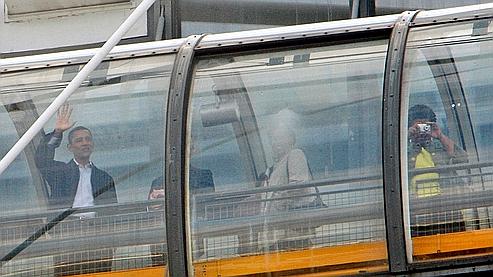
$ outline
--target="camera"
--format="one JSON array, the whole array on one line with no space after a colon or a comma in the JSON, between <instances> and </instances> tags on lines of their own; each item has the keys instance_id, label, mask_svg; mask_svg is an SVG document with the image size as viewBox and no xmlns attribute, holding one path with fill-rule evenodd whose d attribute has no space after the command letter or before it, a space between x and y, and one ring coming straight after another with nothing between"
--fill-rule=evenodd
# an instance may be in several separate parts
<instances>
[{"instance_id":1,"label":"camera","mask_svg":"<svg viewBox=\"0 0 493 277\"><path fill-rule=\"evenodd\" d=\"M421 124L417 124L416 133L414 133L413 140L416 144L418 146L425 146L430 144L432 139L431 135L432 129L432 125L427 123L423 123Z\"/></svg>"},{"instance_id":2,"label":"camera","mask_svg":"<svg viewBox=\"0 0 493 277\"><path fill-rule=\"evenodd\" d=\"M430 124L425 123L423 124L417 124L418 129L418 133L421 135L431 135L431 132L432 128Z\"/></svg>"}]
</instances>

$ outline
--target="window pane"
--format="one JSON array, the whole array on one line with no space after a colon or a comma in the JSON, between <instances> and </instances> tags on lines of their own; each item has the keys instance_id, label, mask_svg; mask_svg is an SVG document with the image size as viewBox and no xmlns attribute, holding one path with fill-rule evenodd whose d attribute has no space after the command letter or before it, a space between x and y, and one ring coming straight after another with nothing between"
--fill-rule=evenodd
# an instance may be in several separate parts
<instances>
[{"instance_id":1,"label":"window pane","mask_svg":"<svg viewBox=\"0 0 493 277\"><path fill-rule=\"evenodd\" d=\"M406 52L403 90L407 97L404 122L408 122L403 127L403 154L407 156L407 175L405 189L408 193L410 208L408 227L412 242L412 251L414 260L431 259L484 253L488 253L493 245L483 236L489 236L492 187L490 148L490 119L491 106L488 94L491 90L491 53L493 49L490 21L472 21L464 23L423 27L412 29L409 38L409 43Z\"/></svg>"},{"instance_id":2,"label":"window pane","mask_svg":"<svg viewBox=\"0 0 493 277\"><path fill-rule=\"evenodd\" d=\"M191 216L193 260L197 268L210 270L222 275L229 275L234 273L207 262L219 258L229 258L255 265L241 272L252 274L285 270L299 270L332 265L372 262L373 270L387 270L386 258L381 159L381 111L384 63L387 45L387 40L250 55L217 57L198 61L194 76L191 115L191 136L188 184ZM298 265L293 265L288 253L297 251Z\"/></svg>"},{"instance_id":3,"label":"window pane","mask_svg":"<svg viewBox=\"0 0 493 277\"><path fill-rule=\"evenodd\" d=\"M491 0L464 0L442 1L426 1L404 0L375 0L376 15L394 14L409 10L425 10L440 9L472 5L482 4L487 3L491 3Z\"/></svg>"},{"instance_id":4,"label":"window pane","mask_svg":"<svg viewBox=\"0 0 493 277\"><path fill-rule=\"evenodd\" d=\"M351 12L349 1L345 0L263 0L259 1L249 0L210 0L206 1L194 0L182 0L180 3L180 14L182 22L181 26L182 30L182 37L195 34L206 33L217 33L250 30L280 26L285 26L347 19L351 17Z\"/></svg>"},{"instance_id":5,"label":"window pane","mask_svg":"<svg viewBox=\"0 0 493 277\"><path fill-rule=\"evenodd\" d=\"M28 238L34 241L8 262L2 265L1 274L54 275L83 273L114 270L124 270L166 264L165 254L166 250L162 190L162 182L155 181L155 191L151 190L151 183L163 175L164 123L165 106L171 68L175 56L171 55L103 62L69 99L66 106L44 126L44 131L36 136L33 142L0 177L1 233L1 254L3 258ZM2 76L0 121L3 130L2 156L48 106L80 69L81 65L7 73Z\"/></svg>"}]
</instances>

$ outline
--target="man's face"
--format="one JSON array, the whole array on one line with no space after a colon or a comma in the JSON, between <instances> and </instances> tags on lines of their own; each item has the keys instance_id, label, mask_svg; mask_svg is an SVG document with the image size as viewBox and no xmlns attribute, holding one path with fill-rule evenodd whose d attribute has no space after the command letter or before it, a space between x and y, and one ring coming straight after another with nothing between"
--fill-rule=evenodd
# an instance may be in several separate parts
<instances>
[{"instance_id":1,"label":"man's face","mask_svg":"<svg viewBox=\"0 0 493 277\"><path fill-rule=\"evenodd\" d=\"M74 157L77 159L89 159L89 158L93 151L94 147L94 146L91 134L86 130L78 130L73 133L73 137L71 142L68 146L69 151L73 153Z\"/></svg>"}]
</instances>

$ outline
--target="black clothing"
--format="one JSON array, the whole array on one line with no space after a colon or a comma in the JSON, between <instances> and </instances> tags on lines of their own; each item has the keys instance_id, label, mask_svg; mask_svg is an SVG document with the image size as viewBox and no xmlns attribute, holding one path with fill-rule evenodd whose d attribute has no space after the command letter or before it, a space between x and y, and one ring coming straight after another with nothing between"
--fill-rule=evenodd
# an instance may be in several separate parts
<instances>
[{"instance_id":1,"label":"black clothing","mask_svg":"<svg viewBox=\"0 0 493 277\"><path fill-rule=\"evenodd\" d=\"M194 167L190 167L189 177L189 181L190 189L193 194L200 193L214 192L214 185L213 176L211 171L207 169L201 169ZM151 187L150 193L156 189L163 189L164 180L163 175L153 180Z\"/></svg>"}]
</instances>

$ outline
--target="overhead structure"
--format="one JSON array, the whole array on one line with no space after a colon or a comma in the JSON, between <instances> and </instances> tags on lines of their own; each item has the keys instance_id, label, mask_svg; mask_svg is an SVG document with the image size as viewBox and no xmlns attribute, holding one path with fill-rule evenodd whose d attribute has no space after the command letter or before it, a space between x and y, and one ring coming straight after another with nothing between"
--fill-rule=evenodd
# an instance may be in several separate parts
<instances>
[{"instance_id":1,"label":"overhead structure","mask_svg":"<svg viewBox=\"0 0 493 277\"><path fill-rule=\"evenodd\" d=\"M115 179L118 203L74 209L72 199L54 205L52 186L37 166L39 138L53 129L56 115L44 122L32 141L0 175L0 240L1 274L7 276L35 275L48 277L59 271L72 275L97 273L105 276L131 273L164 276L167 270L171 276L246 276L267 274L300 276L375 274L409 275L416 274L442 275L493 271L493 160L492 79L490 74L493 54L493 3L431 11L410 11L399 14L241 32L191 36L187 38L116 46L66 100L73 107L72 120L91 129L95 150L91 163L107 172ZM3 59L0 63L0 124L2 128L0 154L8 153L33 121L41 117L98 49L91 49ZM67 162L73 155L64 147L57 148L54 159ZM90 219L76 215L92 212Z\"/></svg>"}]
</instances>

